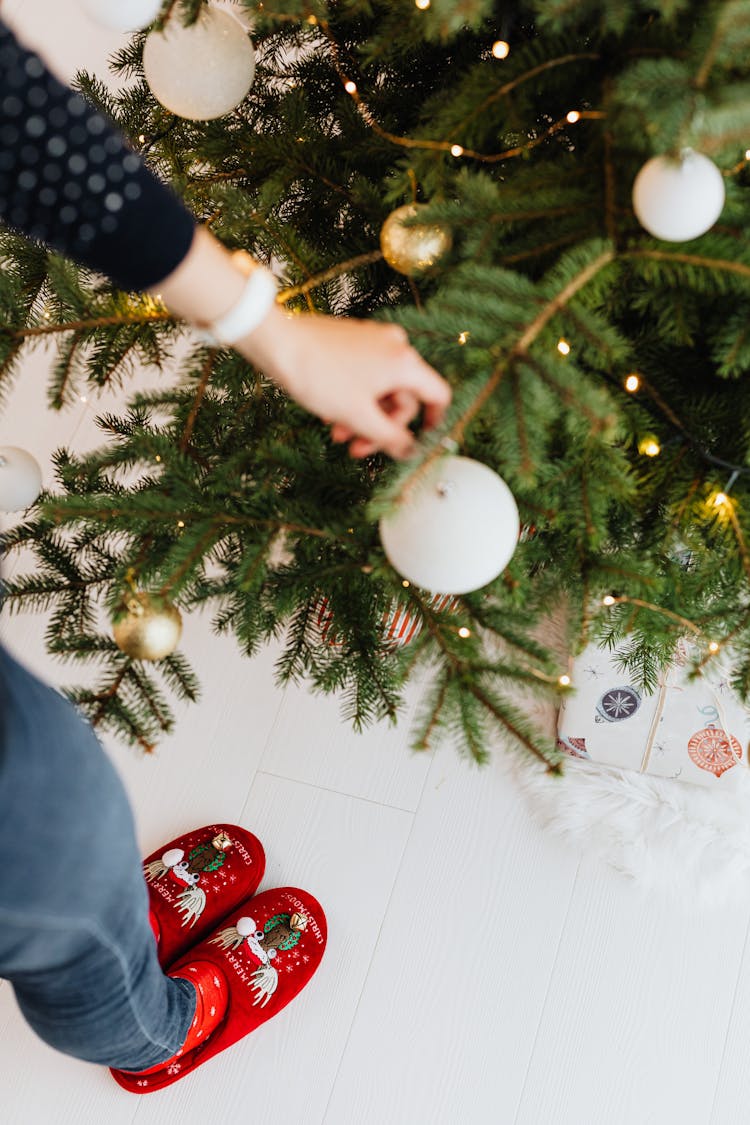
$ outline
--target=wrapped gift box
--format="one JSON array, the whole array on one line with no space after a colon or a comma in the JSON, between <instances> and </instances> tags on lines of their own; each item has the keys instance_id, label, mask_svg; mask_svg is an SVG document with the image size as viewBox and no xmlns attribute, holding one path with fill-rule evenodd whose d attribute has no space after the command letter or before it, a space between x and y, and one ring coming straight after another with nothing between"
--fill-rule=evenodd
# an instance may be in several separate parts
<instances>
[{"instance_id":1,"label":"wrapped gift box","mask_svg":"<svg viewBox=\"0 0 750 1125\"><path fill-rule=\"evenodd\" d=\"M750 736L750 709L738 699L729 686L730 669L723 654L709 660L698 679L688 678L698 653L688 641L681 641L673 664L662 674L657 690L648 696L619 669L615 652L590 646L573 662L570 674L575 692L564 701L558 717L558 746L570 755L608 766L618 767L713 787L732 785L748 765L748 740Z\"/></svg>"}]
</instances>

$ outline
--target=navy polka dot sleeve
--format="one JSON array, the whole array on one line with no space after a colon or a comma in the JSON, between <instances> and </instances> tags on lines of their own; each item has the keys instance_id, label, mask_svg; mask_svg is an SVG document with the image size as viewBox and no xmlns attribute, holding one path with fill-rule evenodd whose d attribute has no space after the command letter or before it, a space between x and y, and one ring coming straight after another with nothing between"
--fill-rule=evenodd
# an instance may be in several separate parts
<instances>
[{"instance_id":1,"label":"navy polka dot sleeve","mask_svg":"<svg viewBox=\"0 0 750 1125\"><path fill-rule=\"evenodd\" d=\"M150 287L165 279L185 257L193 239L195 220L169 188L156 178L110 122L78 94L61 84L35 54L23 48L0 21L0 219L15 230L110 277L121 289L138 290Z\"/></svg>"}]
</instances>

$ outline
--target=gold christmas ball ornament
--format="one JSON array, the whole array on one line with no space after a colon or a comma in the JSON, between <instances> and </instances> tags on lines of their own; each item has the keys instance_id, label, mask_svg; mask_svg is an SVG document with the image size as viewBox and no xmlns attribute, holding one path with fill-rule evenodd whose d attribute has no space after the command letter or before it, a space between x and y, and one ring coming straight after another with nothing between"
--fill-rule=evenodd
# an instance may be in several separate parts
<instances>
[{"instance_id":1,"label":"gold christmas ball ornament","mask_svg":"<svg viewBox=\"0 0 750 1125\"><path fill-rule=\"evenodd\" d=\"M452 246L452 234L445 225L435 222L428 222L405 226L403 220L418 216L428 205L413 203L396 208L386 219L381 230L380 243L384 258L393 269L407 276L424 272L436 265Z\"/></svg>"},{"instance_id":2,"label":"gold christmas ball ornament","mask_svg":"<svg viewBox=\"0 0 750 1125\"><path fill-rule=\"evenodd\" d=\"M173 653L179 642L182 629L182 620L178 609L166 599L153 597L145 591L133 593L127 603L127 613L113 625L113 636L118 648L132 658L142 660L157 661Z\"/></svg>"}]
</instances>

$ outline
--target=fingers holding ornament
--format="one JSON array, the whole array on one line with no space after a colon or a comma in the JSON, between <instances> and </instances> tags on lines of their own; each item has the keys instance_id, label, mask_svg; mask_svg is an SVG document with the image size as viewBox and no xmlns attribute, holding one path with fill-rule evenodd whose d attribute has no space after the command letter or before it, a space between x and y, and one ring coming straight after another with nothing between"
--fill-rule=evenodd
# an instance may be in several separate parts
<instances>
[{"instance_id":1,"label":"fingers holding ornament","mask_svg":"<svg viewBox=\"0 0 750 1125\"><path fill-rule=\"evenodd\" d=\"M419 415L421 408L420 398L417 394L407 389L401 389L383 398L379 404L384 413L388 415L391 421L406 429ZM352 457L359 458L373 455L378 449L377 445L373 442L350 433L345 440L350 441L350 453Z\"/></svg>"},{"instance_id":2,"label":"fingers holding ornament","mask_svg":"<svg viewBox=\"0 0 750 1125\"><path fill-rule=\"evenodd\" d=\"M355 436L355 432L349 427L340 423L335 423L331 425L331 440L337 444L349 442Z\"/></svg>"}]
</instances>

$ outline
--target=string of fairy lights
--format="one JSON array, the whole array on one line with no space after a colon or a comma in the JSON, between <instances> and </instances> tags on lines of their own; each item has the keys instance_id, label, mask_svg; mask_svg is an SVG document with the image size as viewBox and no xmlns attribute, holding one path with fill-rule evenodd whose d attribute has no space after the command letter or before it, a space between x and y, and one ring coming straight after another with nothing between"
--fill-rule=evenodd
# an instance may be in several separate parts
<instances>
[{"instance_id":1,"label":"string of fairy lights","mask_svg":"<svg viewBox=\"0 0 750 1125\"><path fill-rule=\"evenodd\" d=\"M750 474L749 467L733 464L712 454L679 424L683 436L707 462L729 469L730 475L726 484L711 495L708 504L728 517L738 535L740 534L730 490L739 478ZM624 595L607 594L601 598L601 606L608 609L621 604L638 605L674 617L680 625L697 636L705 638L702 630L694 623L651 603ZM584 118L602 118L606 114L596 111L581 112L572 108L563 118L549 126L546 132L523 147L527 149L556 132L565 125L575 125ZM638 452L652 459L662 452L661 442L654 434L646 434L638 441ZM368 123L375 124L370 111L360 97L354 80L346 79L343 88L354 98ZM632 371L624 379L622 385L627 393L633 395L647 387L644 377ZM475 153L454 142L442 142L441 147L448 148L452 156L489 160L494 158ZM493 57L501 61L510 55L510 44L504 40L496 40L491 49ZM722 173L726 177L735 176L750 164L750 147L733 168ZM572 354L571 342L561 336L556 346L561 358ZM710 657L720 652L721 643L713 639L707 641L706 648ZM557 681L561 688L570 688L572 684L569 674L561 674ZM430 0L415 0L415 6L423 12L430 7ZM465 345L471 335L467 330L458 334L457 343ZM517 153L513 151L498 155L493 159L509 158ZM430 147L438 146L441 142L429 142ZM469 629L462 633L459 629L459 635L470 635Z\"/></svg>"},{"instance_id":2,"label":"string of fairy lights","mask_svg":"<svg viewBox=\"0 0 750 1125\"><path fill-rule=\"evenodd\" d=\"M526 143L495 153L482 153L462 145L458 139L428 139L399 136L385 129L376 119L355 81L342 64L338 45L326 21L308 13L306 22L319 28L329 42L335 66L345 92L353 100L362 119L379 135L395 145L409 149L422 149L448 153L452 158L470 160L480 163L499 163L524 154L568 127L574 127L587 120L602 120L607 115L601 110L571 108L561 117L529 137ZM733 503L729 496L730 489L741 474L749 472L744 467L732 465L710 454L682 426L678 426L684 438L710 463L727 468L732 473L727 484L713 495L712 504L727 516L733 515ZM662 446L656 435L648 434L639 439L638 450L644 456L652 458L662 453ZM621 595L608 594L600 602L605 609L627 601L658 612L667 612L657 606ZM511 45L506 39L493 41L489 52L494 60L501 61L511 55ZM624 389L630 395L648 387L642 376L632 373L624 379ZM573 344L562 336L557 342L556 349L562 359L572 354ZM736 174L750 162L750 147L737 166L724 175ZM464 330L457 335L457 342L461 347L470 342L470 331ZM429 9L431 0L415 0L415 5L420 12ZM692 623L680 618L682 625L698 635L702 631ZM562 675L556 680L563 689L570 686L570 676ZM471 630L462 625L456 632L463 638L471 637ZM719 643L711 639L707 650L712 654L719 650ZM735 532L740 531L735 517L731 522ZM521 76L505 88L510 88L525 78ZM149 142L142 134L138 139L142 145ZM411 584L404 578L402 585L407 587ZM568 60L568 56L560 59L560 64ZM177 527L185 526L181 520Z\"/></svg>"},{"instance_id":3,"label":"string of fairy lights","mask_svg":"<svg viewBox=\"0 0 750 1125\"><path fill-rule=\"evenodd\" d=\"M545 132L534 137L526 144L500 154L480 154L452 141L427 141L395 136L380 127L362 97L355 81L344 74L339 64L337 48L328 28L323 27L331 43L345 91L354 99L364 118L381 134L397 143L410 147L419 146L447 150L455 157L464 157L482 160L509 159L546 139L565 125L574 125L585 119L603 119L606 115L603 111L571 109L561 118L551 124ZM720 507L724 504L730 489L739 477L750 473L747 467L734 465L714 456L680 425L683 433L692 446L709 462L729 469L732 475L724 489L715 493L715 504ZM657 457L663 449L656 435L648 434L640 439L638 447L641 454L650 457ZM491 47L491 55L499 61L508 58L512 49L506 40L496 40ZM643 378L634 373L625 378L624 386L627 392L634 394L642 387ZM724 172L725 177L735 175L750 163L750 147L734 168ZM561 336L556 345L559 355L566 357L572 352L571 342ZM465 345L470 339L469 331L461 331L457 337L458 345ZM430 0L415 0L415 6L423 12L430 8Z\"/></svg>"},{"instance_id":4,"label":"string of fairy lights","mask_svg":"<svg viewBox=\"0 0 750 1125\"><path fill-rule=\"evenodd\" d=\"M483 153L462 145L460 136L446 139L428 139L399 136L386 130L376 118L354 79L342 64L340 51L327 21L308 12L303 18L309 24L317 27L328 40L334 64L345 92L353 101L362 119L382 138L404 149L420 149L449 154L453 159L471 161L481 164L497 164L521 156L559 134L584 122L606 119L606 112L597 109L572 108L556 121L546 117L543 126L529 134L525 142L499 152ZM750 472L747 467L734 465L711 454L685 429L668 409L662 410L692 448L714 467L726 469L730 475L724 487L712 494L708 503L726 518L744 551L741 531L730 492L737 480ZM664 614L675 619L686 630L704 639L703 631L695 624L663 608L633 597L611 593L601 599L601 607L608 608L625 603ZM595 53L578 52L540 64L502 86L491 98L503 95L541 70L582 58L599 58ZM644 434L638 441L638 452L650 459L662 453L662 444L655 434ZM643 375L632 372L625 377L622 385L627 394L634 395L640 391L653 392ZM496 39L487 52L497 62L505 61L512 53L511 43L504 39ZM561 336L555 346L562 360L574 353L574 343ZM750 164L750 147L735 167L721 173L724 177L736 175ZM143 133L137 137L142 152L146 152L163 134L148 137ZM718 641L711 639L706 641L708 653L713 656L722 647ZM555 679L560 688L570 688L571 677L564 673ZM464 346L470 342L470 331L464 330L457 335L458 346ZM413 0L417 9L425 13L431 6L431 0ZM466 639L473 634L470 628L462 626L456 629L458 636ZM656 395L650 394L657 407L665 408ZM178 532L184 529L185 521L177 520ZM405 578L401 584L407 588L411 583ZM264 13L267 17L274 18L274 13Z\"/></svg>"}]
</instances>

